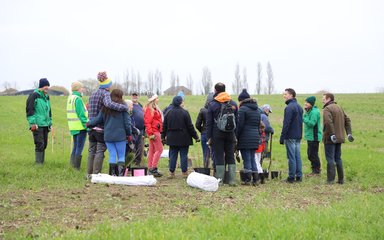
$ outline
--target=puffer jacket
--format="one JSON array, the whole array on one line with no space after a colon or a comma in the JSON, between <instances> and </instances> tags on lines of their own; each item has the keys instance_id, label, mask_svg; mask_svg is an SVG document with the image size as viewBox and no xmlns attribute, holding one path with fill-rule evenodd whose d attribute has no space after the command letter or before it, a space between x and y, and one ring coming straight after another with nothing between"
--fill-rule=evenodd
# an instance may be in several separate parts
<instances>
[{"instance_id":1,"label":"puffer jacket","mask_svg":"<svg viewBox=\"0 0 384 240\"><path fill-rule=\"evenodd\" d=\"M238 111L238 115L237 132L236 134L238 142L237 145L237 149L241 150L242 149L258 149L260 142L260 126L261 118L257 103L254 99L247 99L242 102Z\"/></svg>"},{"instance_id":2,"label":"puffer jacket","mask_svg":"<svg viewBox=\"0 0 384 240\"><path fill-rule=\"evenodd\" d=\"M322 131L320 117L320 110L316 107L318 106L313 106L312 108L305 112L303 117L304 129L304 138L308 141L317 141L317 142L321 141L322 137Z\"/></svg>"},{"instance_id":3,"label":"puffer jacket","mask_svg":"<svg viewBox=\"0 0 384 240\"><path fill-rule=\"evenodd\" d=\"M146 108L144 114L144 121L145 129L147 136L150 136L157 132L161 133L162 131L162 115L160 111L161 110L155 109L153 111L153 113L152 113L150 108Z\"/></svg>"},{"instance_id":4,"label":"puffer jacket","mask_svg":"<svg viewBox=\"0 0 384 240\"><path fill-rule=\"evenodd\" d=\"M326 144L333 144L330 138L334 134L336 137L337 143L345 143L345 133L352 134L351 122L349 117L345 113L342 108L337 105L336 102L331 101L324 105L323 110L323 142Z\"/></svg>"},{"instance_id":5,"label":"puffer jacket","mask_svg":"<svg viewBox=\"0 0 384 240\"><path fill-rule=\"evenodd\" d=\"M44 92L37 89L31 94L30 94L26 102L26 112L27 120L30 126L34 124L35 124L39 127L50 127L52 124L52 115L51 110L50 99L48 94L44 94Z\"/></svg>"}]
</instances>

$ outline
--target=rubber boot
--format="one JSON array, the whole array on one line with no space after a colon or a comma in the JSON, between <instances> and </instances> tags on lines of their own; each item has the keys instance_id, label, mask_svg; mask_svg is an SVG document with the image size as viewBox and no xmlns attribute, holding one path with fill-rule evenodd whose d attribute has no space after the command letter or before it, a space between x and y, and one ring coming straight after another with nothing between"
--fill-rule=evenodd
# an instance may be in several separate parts
<instances>
[{"instance_id":1,"label":"rubber boot","mask_svg":"<svg viewBox=\"0 0 384 240\"><path fill-rule=\"evenodd\" d=\"M236 186L236 164L228 164L229 179L228 184L231 186Z\"/></svg>"},{"instance_id":2,"label":"rubber boot","mask_svg":"<svg viewBox=\"0 0 384 240\"><path fill-rule=\"evenodd\" d=\"M221 179L220 183L218 184L222 185L224 180L225 174L225 165L216 165L216 172L215 176L217 179Z\"/></svg>"},{"instance_id":3,"label":"rubber boot","mask_svg":"<svg viewBox=\"0 0 384 240\"><path fill-rule=\"evenodd\" d=\"M253 186L258 186L259 184L259 175L257 171L253 171L255 172L252 172L252 176L253 180L252 182Z\"/></svg>"},{"instance_id":4,"label":"rubber boot","mask_svg":"<svg viewBox=\"0 0 384 240\"><path fill-rule=\"evenodd\" d=\"M70 165L71 167L75 167L75 156L71 154L70 159Z\"/></svg>"},{"instance_id":5,"label":"rubber boot","mask_svg":"<svg viewBox=\"0 0 384 240\"><path fill-rule=\"evenodd\" d=\"M250 185L252 180L252 172L249 170L243 169L245 170L241 170L240 172L241 184L244 185Z\"/></svg>"},{"instance_id":6,"label":"rubber boot","mask_svg":"<svg viewBox=\"0 0 384 240\"><path fill-rule=\"evenodd\" d=\"M94 162L95 154L89 153L88 152L87 168L87 177L88 179L91 175L92 173L93 175L93 170Z\"/></svg>"},{"instance_id":7,"label":"rubber boot","mask_svg":"<svg viewBox=\"0 0 384 240\"><path fill-rule=\"evenodd\" d=\"M44 163L45 159L45 149L42 153L42 163Z\"/></svg>"},{"instance_id":8,"label":"rubber boot","mask_svg":"<svg viewBox=\"0 0 384 240\"><path fill-rule=\"evenodd\" d=\"M336 164L337 173L338 177L338 179L337 183L340 184L344 184L344 175L342 163L338 164Z\"/></svg>"},{"instance_id":9,"label":"rubber boot","mask_svg":"<svg viewBox=\"0 0 384 240\"><path fill-rule=\"evenodd\" d=\"M329 184L333 184L335 179L335 165L333 163L331 164L328 163L327 166L327 183Z\"/></svg>"},{"instance_id":10,"label":"rubber boot","mask_svg":"<svg viewBox=\"0 0 384 240\"><path fill-rule=\"evenodd\" d=\"M45 153L41 152L35 152L35 158L36 164L42 164L44 163L43 154Z\"/></svg>"},{"instance_id":11,"label":"rubber boot","mask_svg":"<svg viewBox=\"0 0 384 240\"><path fill-rule=\"evenodd\" d=\"M123 162L121 163L120 161L118 164L118 176L124 176L125 168L125 163Z\"/></svg>"},{"instance_id":12,"label":"rubber boot","mask_svg":"<svg viewBox=\"0 0 384 240\"><path fill-rule=\"evenodd\" d=\"M260 181L261 184L265 184L265 177L264 173L258 173Z\"/></svg>"},{"instance_id":13,"label":"rubber boot","mask_svg":"<svg viewBox=\"0 0 384 240\"><path fill-rule=\"evenodd\" d=\"M77 155L79 156L75 156L74 159L74 166L73 166L76 170L80 170L81 163L82 157L82 155Z\"/></svg>"},{"instance_id":14,"label":"rubber boot","mask_svg":"<svg viewBox=\"0 0 384 240\"><path fill-rule=\"evenodd\" d=\"M100 173L101 172L104 158L104 153L97 153L94 158L93 167L93 173L96 174Z\"/></svg>"},{"instance_id":15,"label":"rubber boot","mask_svg":"<svg viewBox=\"0 0 384 240\"><path fill-rule=\"evenodd\" d=\"M117 176L117 172L118 174L117 169L117 164L109 164L109 175L113 176Z\"/></svg>"}]
</instances>

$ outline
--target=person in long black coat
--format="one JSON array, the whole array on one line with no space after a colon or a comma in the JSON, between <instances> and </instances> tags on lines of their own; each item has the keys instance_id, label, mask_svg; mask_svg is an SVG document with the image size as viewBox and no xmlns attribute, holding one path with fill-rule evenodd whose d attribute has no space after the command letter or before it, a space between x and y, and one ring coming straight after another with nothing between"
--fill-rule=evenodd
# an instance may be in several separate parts
<instances>
[{"instance_id":1,"label":"person in long black coat","mask_svg":"<svg viewBox=\"0 0 384 240\"><path fill-rule=\"evenodd\" d=\"M253 183L257 185L258 179L258 175L256 163L255 158L255 152L258 147L260 143L260 135L259 133L260 129L261 114L258 108L257 101L251 98L246 89L243 89L238 98L240 105L238 113L238 119L237 130L236 134L238 142L237 143L237 149L240 150L243 161L245 178L243 179L246 184L251 182L251 176L253 176Z\"/></svg>"},{"instance_id":2,"label":"person in long black coat","mask_svg":"<svg viewBox=\"0 0 384 240\"><path fill-rule=\"evenodd\" d=\"M172 105L173 107L169 110L165 116L163 123L163 129L162 136L163 142L165 141L170 147L169 151L170 163L169 169L171 177L174 177L175 168L176 168L177 157L180 151L181 170L184 176L187 176L187 167L189 146L193 144L192 137L198 142L200 140L193 126L191 118L189 114L186 110L181 107L183 100L181 96L176 96L173 98Z\"/></svg>"}]
</instances>

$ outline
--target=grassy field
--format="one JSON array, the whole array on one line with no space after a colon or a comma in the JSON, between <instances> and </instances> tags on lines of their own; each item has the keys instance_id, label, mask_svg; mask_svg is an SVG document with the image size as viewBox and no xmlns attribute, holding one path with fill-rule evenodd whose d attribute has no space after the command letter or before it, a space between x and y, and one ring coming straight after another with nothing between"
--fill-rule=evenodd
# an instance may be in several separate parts
<instances>
[{"instance_id":1,"label":"grassy field","mask_svg":"<svg viewBox=\"0 0 384 240\"><path fill-rule=\"evenodd\" d=\"M384 101L384 94L336 94L336 100L351 118L355 142L342 145L346 181L345 185L325 185L326 175L325 170L321 177L304 178L301 184L286 184L279 180L270 180L264 185L256 187L243 186L233 187L222 186L216 193L205 192L188 187L179 170L176 179L159 178L155 187L134 187L98 184L93 184L84 180L87 160L83 160L80 171L73 170L69 165L71 139L67 127L65 105L66 97L51 97L53 116L54 134L50 134L45 165L37 168L34 163L34 148L32 135L29 131L25 115L25 97L0 97L0 117L2 125L0 129L0 239L38 238L43 239L61 238L66 239L246 239L378 239L384 238L384 137L384 110L381 106ZM276 133L273 140L272 170L282 170L283 178L287 177L287 163L284 146L278 144L285 104L281 95L257 96L259 105L269 103L274 111L269 117ZM186 106L195 122L199 110L205 101L205 96L186 96ZM201 146L196 144L189 150L194 166L202 166ZM303 140L301 148L304 173L310 173L310 164L306 156L306 144ZM171 97L159 97L162 109L171 102ZM167 174L168 159L161 159L160 170ZM322 144L320 154L323 170L326 165ZM298 95L298 100L302 105L307 95ZM108 168L106 160L102 172L107 172ZM87 159L87 144L82 157ZM320 95L316 104L321 108ZM238 164L238 169L242 168L242 164Z\"/></svg>"}]
</instances>

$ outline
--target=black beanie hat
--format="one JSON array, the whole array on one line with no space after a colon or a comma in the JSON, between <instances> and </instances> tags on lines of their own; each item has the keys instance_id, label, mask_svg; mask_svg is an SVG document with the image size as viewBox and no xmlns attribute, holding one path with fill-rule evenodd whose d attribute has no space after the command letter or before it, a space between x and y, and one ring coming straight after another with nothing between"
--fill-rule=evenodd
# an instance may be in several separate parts
<instances>
[{"instance_id":1,"label":"black beanie hat","mask_svg":"<svg viewBox=\"0 0 384 240\"><path fill-rule=\"evenodd\" d=\"M50 86L50 85L49 81L45 78L41 78L39 81L39 87L37 88L42 88L46 86Z\"/></svg>"},{"instance_id":2,"label":"black beanie hat","mask_svg":"<svg viewBox=\"0 0 384 240\"><path fill-rule=\"evenodd\" d=\"M238 101L242 101L246 99L250 98L250 96L247 91L246 89L243 89L239 96L238 97Z\"/></svg>"},{"instance_id":3,"label":"black beanie hat","mask_svg":"<svg viewBox=\"0 0 384 240\"><path fill-rule=\"evenodd\" d=\"M183 98L180 96L176 96L173 98L172 105L173 105L177 107L181 105L183 101Z\"/></svg>"},{"instance_id":4,"label":"black beanie hat","mask_svg":"<svg viewBox=\"0 0 384 240\"><path fill-rule=\"evenodd\" d=\"M316 97L315 96L311 96L305 99L305 101L309 103L310 104L312 105L310 106L314 106L315 105Z\"/></svg>"}]
</instances>

